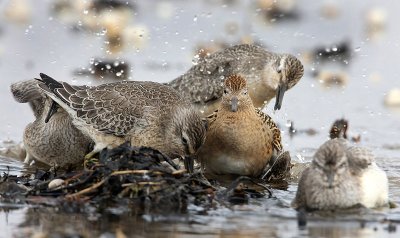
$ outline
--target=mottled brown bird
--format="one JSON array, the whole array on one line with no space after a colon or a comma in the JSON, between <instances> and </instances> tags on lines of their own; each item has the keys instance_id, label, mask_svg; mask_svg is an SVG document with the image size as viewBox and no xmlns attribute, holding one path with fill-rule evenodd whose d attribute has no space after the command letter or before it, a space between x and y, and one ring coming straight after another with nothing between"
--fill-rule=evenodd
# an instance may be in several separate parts
<instances>
[{"instance_id":1,"label":"mottled brown bird","mask_svg":"<svg viewBox=\"0 0 400 238\"><path fill-rule=\"evenodd\" d=\"M275 153L282 151L281 138L280 131L270 117L254 107L251 99L249 95L246 81L243 77L236 75L232 75L227 78L224 83L224 93L222 97L220 106L217 111L207 118L209 124L205 144L199 149L198 157L206 173L215 174L230 174L252 176L256 177L261 175L263 170Z\"/></svg>"},{"instance_id":2,"label":"mottled brown bird","mask_svg":"<svg viewBox=\"0 0 400 238\"><path fill-rule=\"evenodd\" d=\"M179 95L176 91L169 87L155 82L124 81L96 86L73 86L63 82L59 82L44 74L40 74L39 85L47 95L60 105L70 116L74 125L84 134L90 137L95 143L94 149L85 158L89 158L104 148L116 147L126 141L130 141L131 145L152 147L171 157L190 155L195 154L204 141L205 133L205 126L196 110Z\"/></svg>"},{"instance_id":3,"label":"mottled brown bird","mask_svg":"<svg viewBox=\"0 0 400 238\"><path fill-rule=\"evenodd\" d=\"M276 98L274 110L280 109L282 104L284 93L289 89L296 85L303 75L304 71L303 65L295 56L288 54L279 54L267 51L263 48L259 46L246 44L241 44L230 47L210 55L201 60L184 74L167 84L179 92L200 110L204 115L208 115L217 109L223 95L224 86L224 82L227 77L235 74L246 78L248 85L248 92L252 100L255 107L260 108L266 105L272 98Z\"/></svg>"},{"instance_id":4,"label":"mottled brown bird","mask_svg":"<svg viewBox=\"0 0 400 238\"><path fill-rule=\"evenodd\" d=\"M376 165L374 157L371 152L364 148L356 147L349 147L345 139L333 139L324 143L317 151L314 156L311 166L304 170L301 176L295 199L293 200L292 205L295 209L318 210L332 210L349 208L359 204L369 208L383 206L388 204L388 180L385 172Z\"/></svg>"},{"instance_id":5,"label":"mottled brown bird","mask_svg":"<svg viewBox=\"0 0 400 238\"><path fill-rule=\"evenodd\" d=\"M45 119L53 99L46 96L42 89L39 89L37 80L29 80L11 84L11 91L16 101L22 103L29 103L35 116L35 121L27 125L24 131L23 140L26 151L25 163L29 163L34 159L52 166L63 167L69 164L73 164L82 163L85 155L90 151L91 142L90 138L81 133L72 123L72 121L67 112L61 108L56 109L53 115L49 121L45 124Z\"/></svg>"}]
</instances>

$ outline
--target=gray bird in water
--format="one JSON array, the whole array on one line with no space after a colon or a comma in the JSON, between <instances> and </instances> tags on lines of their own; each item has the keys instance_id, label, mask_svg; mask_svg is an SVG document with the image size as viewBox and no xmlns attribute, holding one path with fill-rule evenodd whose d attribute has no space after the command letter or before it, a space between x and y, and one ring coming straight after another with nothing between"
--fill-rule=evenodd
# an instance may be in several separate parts
<instances>
[{"instance_id":1,"label":"gray bird in water","mask_svg":"<svg viewBox=\"0 0 400 238\"><path fill-rule=\"evenodd\" d=\"M248 82L249 94L256 108L264 107L272 98L276 98L274 109L279 110L282 104L284 93L289 89L296 85L303 75L304 71L303 65L295 56L288 54L278 54L267 51L261 47L254 45L243 44L230 47L210 55L201 60L184 74L167 84L177 90L185 98L195 105L204 115L208 115L212 113L217 109L224 90L224 82L227 77L231 75L238 75L246 78Z\"/></svg>"},{"instance_id":2,"label":"gray bird in water","mask_svg":"<svg viewBox=\"0 0 400 238\"><path fill-rule=\"evenodd\" d=\"M84 157L90 150L91 141L90 138L81 133L72 123L72 121L66 111L61 108L55 110L51 119L45 124L45 120L53 100L46 96L42 89L39 89L37 80L29 80L11 84L11 91L16 101L20 103L29 103L35 116L35 121L27 125L24 131L23 140L26 151L25 163L29 163L34 159L52 166L63 167L69 164L76 164L82 162Z\"/></svg>"},{"instance_id":3,"label":"gray bird in water","mask_svg":"<svg viewBox=\"0 0 400 238\"><path fill-rule=\"evenodd\" d=\"M47 95L60 105L70 116L74 125L84 134L91 138L95 143L94 150L85 156L89 158L104 148L109 148L117 146L127 141L136 146L146 146L154 148L171 157L193 155L204 142L206 129L197 111L174 90L167 86L153 82L125 81L100 85L91 87L87 86L73 86L63 82L59 82L44 74L40 74L39 85Z\"/></svg>"},{"instance_id":4,"label":"gray bird in water","mask_svg":"<svg viewBox=\"0 0 400 238\"><path fill-rule=\"evenodd\" d=\"M369 208L383 206L388 204L388 180L385 172L376 165L374 157L371 152L364 148L354 147L349 147L344 139L332 139L323 144L317 151L314 156L311 166L304 170L300 179L297 193L292 205L296 209L304 208L308 210L332 210L349 208L359 204Z\"/></svg>"}]
</instances>

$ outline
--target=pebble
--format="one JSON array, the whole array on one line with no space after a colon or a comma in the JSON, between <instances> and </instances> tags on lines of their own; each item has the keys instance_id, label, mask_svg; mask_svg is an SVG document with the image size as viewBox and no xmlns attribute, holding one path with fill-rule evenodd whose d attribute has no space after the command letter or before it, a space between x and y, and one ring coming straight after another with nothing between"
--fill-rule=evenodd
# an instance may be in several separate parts
<instances>
[{"instance_id":1,"label":"pebble","mask_svg":"<svg viewBox=\"0 0 400 238\"><path fill-rule=\"evenodd\" d=\"M63 185L64 184L64 180L62 179L54 179L48 184L48 188L51 189L56 189Z\"/></svg>"},{"instance_id":2,"label":"pebble","mask_svg":"<svg viewBox=\"0 0 400 238\"><path fill-rule=\"evenodd\" d=\"M394 88L390 90L385 97L384 102L386 106L393 107L399 107L400 105L400 88Z\"/></svg>"}]
</instances>

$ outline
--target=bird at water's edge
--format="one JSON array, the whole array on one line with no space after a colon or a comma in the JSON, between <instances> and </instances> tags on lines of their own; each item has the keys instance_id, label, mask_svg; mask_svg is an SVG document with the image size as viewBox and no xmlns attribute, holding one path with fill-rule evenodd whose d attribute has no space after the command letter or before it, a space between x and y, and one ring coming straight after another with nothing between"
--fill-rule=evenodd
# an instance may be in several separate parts
<instances>
[{"instance_id":1,"label":"bird at water's edge","mask_svg":"<svg viewBox=\"0 0 400 238\"><path fill-rule=\"evenodd\" d=\"M383 206L388 204L388 180L385 172L376 165L374 157L368 149L357 147L349 147L345 139L332 139L323 144L317 151L314 156L311 166L302 172L297 191L296 196L291 205L296 209L319 210L332 210L349 208L359 204L369 208Z\"/></svg>"},{"instance_id":2,"label":"bird at water's edge","mask_svg":"<svg viewBox=\"0 0 400 238\"><path fill-rule=\"evenodd\" d=\"M24 146L26 150L26 155L25 162L28 163L34 159L52 166L60 167L64 167L70 164L78 164L82 162L85 155L90 151L91 143L90 138L81 133L72 123L72 120L63 108L56 108L50 121L46 124L45 120L53 100L46 96L42 89L39 89L37 80L28 80L26 81L18 82L11 85L11 91L16 101L23 103L29 103L35 116L35 121L27 125L24 131L23 138Z\"/></svg>"},{"instance_id":3,"label":"bird at water's edge","mask_svg":"<svg viewBox=\"0 0 400 238\"><path fill-rule=\"evenodd\" d=\"M185 98L195 105L204 115L208 115L217 109L223 95L224 85L225 79L230 75L237 74L247 79L248 91L255 107L260 108L266 105L272 98L276 98L274 109L279 110L282 104L284 93L298 83L304 73L304 68L302 64L295 56L288 54L278 54L267 51L261 47L254 45L243 44L233 46L207 56L187 71L186 73L167 84L175 89Z\"/></svg>"},{"instance_id":4,"label":"bird at water's edge","mask_svg":"<svg viewBox=\"0 0 400 238\"><path fill-rule=\"evenodd\" d=\"M90 157L104 148L116 147L126 141L130 141L131 145L152 147L171 157L194 155L203 143L205 135L205 126L198 113L174 90L167 86L153 82L123 81L91 87L87 86L73 86L63 82L59 82L44 74L40 74L39 85L45 92L49 96L69 114L75 126L83 133L91 138L95 144L94 149L86 157Z\"/></svg>"},{"instance_id":5,"label":"bird at water's edge","mask_svg":"<svg viewBox=\"0 0 400 238\"><path fill-rule=\"evenodd\" d=\"M255 177L260 176L272 156L282 152L281 138L280 131L270 117L254 107L248 92L247 81L242 77L237 75L233 75L228 77L224 83L224 93L222 97L220 107L211 115L207 119L209 124L205 144L199 149L198 157L206 173L215 174L228 174L252 176Z\"/></svg>"}]
</instances>

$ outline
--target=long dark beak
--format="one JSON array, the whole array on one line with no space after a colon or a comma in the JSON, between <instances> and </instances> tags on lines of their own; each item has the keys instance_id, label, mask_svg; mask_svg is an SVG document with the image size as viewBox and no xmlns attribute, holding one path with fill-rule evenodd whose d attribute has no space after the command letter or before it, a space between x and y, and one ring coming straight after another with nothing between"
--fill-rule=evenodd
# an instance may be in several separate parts
<instances>
[{"instance_id":1,"label":"long dark beak","mask_svg":"<svg viewBox=\"0 0 400 238\"><path fill-rule=\"evenodd\" d=\"M57 112L58 106L58 104L54 101L53 100L47 115L45 119L45 123L47 123L49 121L52 116L53 115Z\"/></svg>"},{"instance_id":2,"label":"long dark beak","mask_svg":"<svg viewBox=\"0 0 400 238\"><path fill-rule=\"evenodd\" d=\"M280 110L282 105L284 93L285 93L287 89L287 85L285 83L281 83L278 87L276 93L276 99L275 103L274 110Z\"/></svg>"},{"instance_id":3,"label":"long dark beak","mask_svg":"<svg viewBox=\"0 0 400 238\"><path fill-rule=\"evenodd\" d=\"M332 188L333 186L334 177L335 175L333 171L329 171L326 173L329 186L329 188Z\"/></svg>"},{"instance_id":4,"label":"long dark beak","mask_svg":"<svg viewBox=\"0 0 400 238\"><path fill-rule=\"evenodd\" d=\"M231 98L231 111L233 112L237 112L238 108L238 98L235 96Z\"/></svg>"},{"instance_id":5,"label":"long dark beak","mask_svg":"<svg viewBox=\"0 0 400 238\"><path fill-rule=\"evenodd\" d=\"M185 168L188 173L193 173L194 171L194 158L190 156L185 156L184 159L184 164Z\"/></svg>"}]
</instances>

